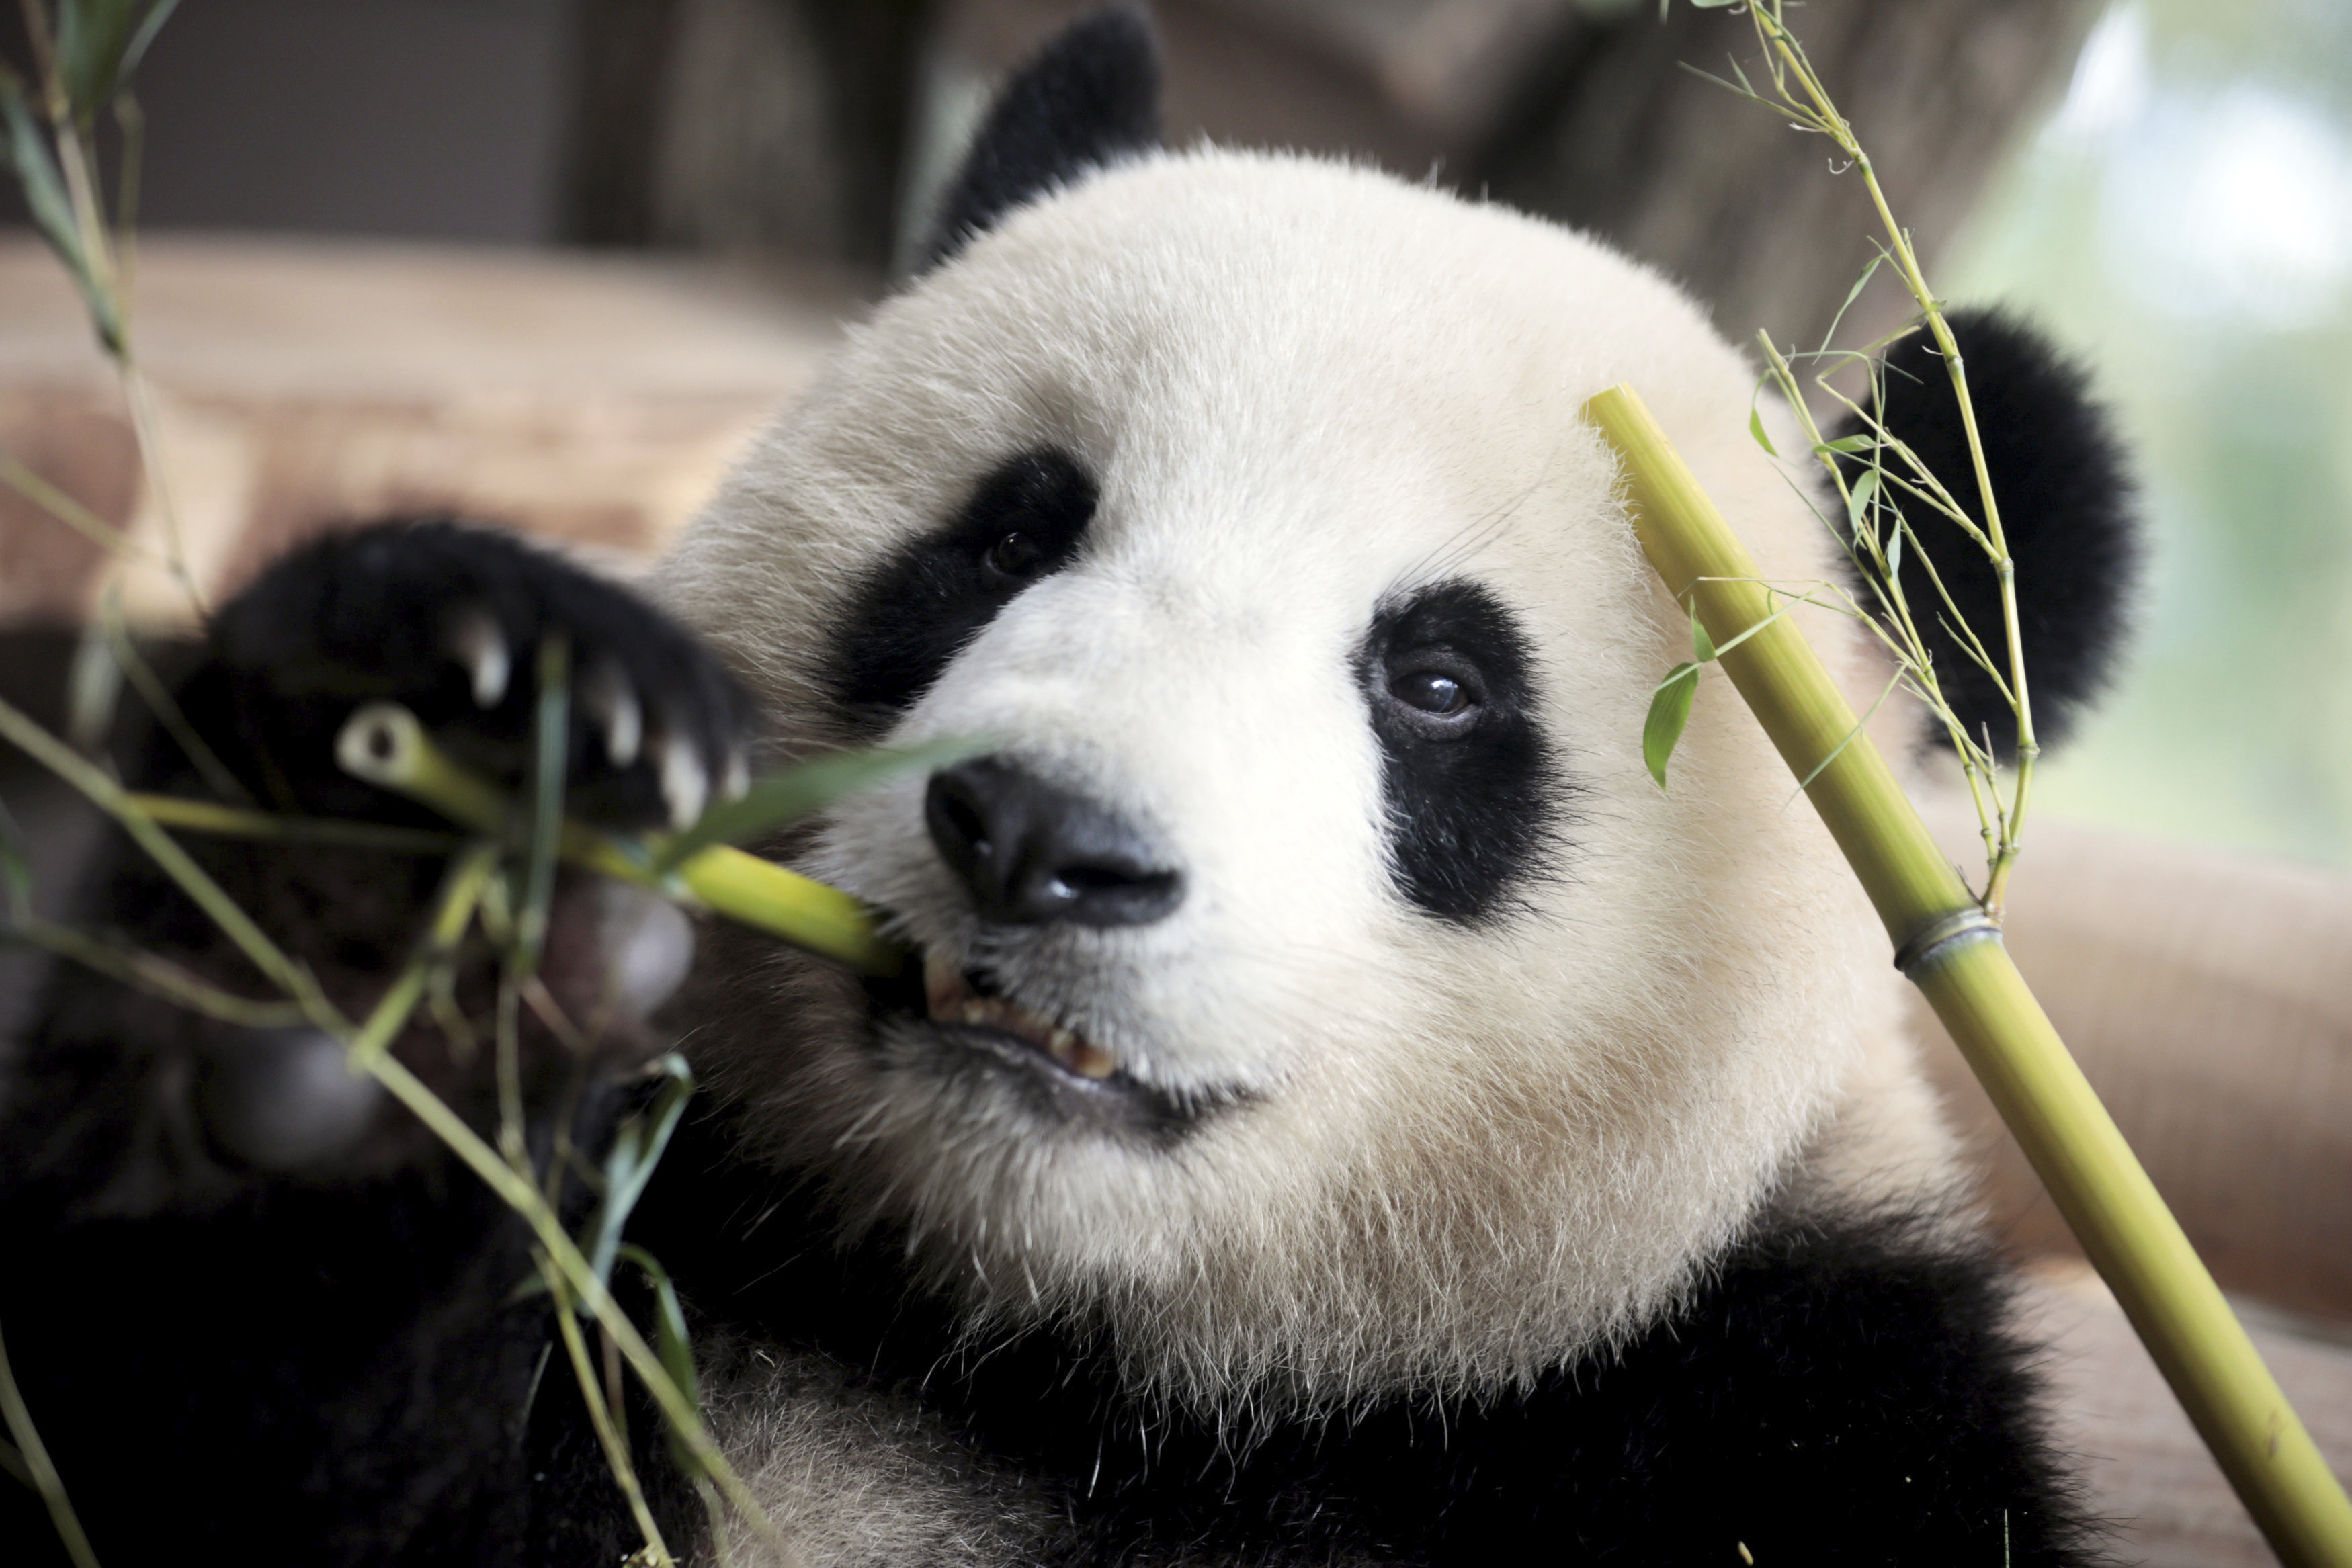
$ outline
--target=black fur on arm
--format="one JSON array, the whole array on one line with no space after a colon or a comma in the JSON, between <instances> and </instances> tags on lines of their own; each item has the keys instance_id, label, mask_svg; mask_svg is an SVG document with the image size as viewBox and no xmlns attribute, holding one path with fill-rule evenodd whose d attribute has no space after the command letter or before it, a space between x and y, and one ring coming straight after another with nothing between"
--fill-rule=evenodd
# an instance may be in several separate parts
<instances>
[{"instance_id":1,"label":"black fur on arm","mask_svg":"<svg viewBox=\"0 0 2352 1568\"><path fill-rule=\"evenodd\" d=\"M1139 5L1112 5L1072 23L1046 43L1001 89L941 202L924 269L941 265L1013 209L1098 167L1154 150L1160 143L1160 62L1152 26Z\"/></svg>"},{"instance_id":2,"label":"black fur on arm","mask_svg":"<svg viewBox=\"0 0 2352 1568\"><path fill-rule=\"evenodd\" d=\"M2123 447L2089 391L2087 376L2033 329L1997 310L1950 313L2015 572L2018 604L2038 743L2062 740L2083 708L2108 683L2125 640L2140 553L2135 496ZM1956 398L1932 337L1923 330L1906 339L1885 356L1879 419L1914 451L1975 521L1982 523L1982 505ZM2014 754L2016 724L1996 685L1949 633L1935 587L1913 549L1900 566L1903 591L1932 654L1938 684L1972 736L1990 734L1997 755ZM2005 674L2005 641L1997 575L1979 549L1923 503L1906 498L1905 510L1967 623ZM1832 435L1858 434L1863 423L1850 415ZM1863 471L1861 459L1842 459L1850 481ZM1860 583L1862 602L1876 601Z\"/></svg>"},{"instance_id":3,"label":"black fur on arm","mask_svg":"<svg viewBox=\"0 0 2352 1568\"><path fill-rule=\"evenodd\" d=\"M2092 1568L2109 1560L2043 1427L2034 1350L2011 1328L2011 1282L1987 1251L1907 1211L1761 1218L1669 1317L1532 1383L1466 1397L1407 1387L1339 1410L1255 1416L1204 1412L1136 1393L1109 1343L1080 1326L975 1341L948 1301L906 1288L903 1234L878 1230L845 1248L822 1208L792 1202L793 1180L737 1160L730 1113L685 1126L638 1218L706 1312L835 1360L935 1408L987 1463L1048 1489L1069 1523L1046 1562L1478 1564L1536 1562L1696 1568L1804 1564L1972 1568Z\"/></svg>"}]
</instances>

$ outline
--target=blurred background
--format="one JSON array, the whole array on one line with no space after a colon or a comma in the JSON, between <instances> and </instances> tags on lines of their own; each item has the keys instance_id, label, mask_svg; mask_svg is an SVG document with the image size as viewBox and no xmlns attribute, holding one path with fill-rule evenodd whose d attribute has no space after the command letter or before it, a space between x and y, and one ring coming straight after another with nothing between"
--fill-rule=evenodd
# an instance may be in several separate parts
<instances>
[{"instance_id":1,"label":"blurred background","mask_svg":"<svg viewBox=\"0 0 2352 1568\"><path fill-rule=\"evenodd\" d=\"M2352 653L2352 7L2329 0L2126 0L2101 14L2060 102L2021 138L1951 250L1943 276L1960 297L2014 299L2062 331L2093 364L2140 453L2156 552L2134 666L2105 710L2050 772L2047 800L2054 810L2340 866L2352 861L2352 684L2340 677Z\"/></svg>"}]
</instances>

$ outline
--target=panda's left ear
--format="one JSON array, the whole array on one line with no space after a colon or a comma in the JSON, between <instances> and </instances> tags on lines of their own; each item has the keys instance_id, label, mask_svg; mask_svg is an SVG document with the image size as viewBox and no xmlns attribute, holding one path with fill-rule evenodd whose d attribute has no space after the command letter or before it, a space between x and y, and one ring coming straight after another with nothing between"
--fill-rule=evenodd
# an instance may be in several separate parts
<instances>
[{"instance_id":1,"label":"panda's left ear","mask_svg":"<svg viewBox=\"0 0 2352 1568\"><path fill-rule=\"evenodd\" d=\"M999 92L942 201L923 270L950 259L972 237L994 225L1007 212L1060 185L1072 183L1091 170L1149 152L1160 146L1160 55L1152 26L1139 4L1110 5L1071 24L1048 41Z\"/></svg>"}]
</instances>

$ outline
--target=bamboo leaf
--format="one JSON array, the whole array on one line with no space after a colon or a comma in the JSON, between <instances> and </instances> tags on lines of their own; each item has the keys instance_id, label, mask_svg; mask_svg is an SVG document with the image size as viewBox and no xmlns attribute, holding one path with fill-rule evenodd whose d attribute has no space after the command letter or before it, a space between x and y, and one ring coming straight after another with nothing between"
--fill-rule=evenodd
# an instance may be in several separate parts
<instances>
[{"instance_id":1,"label":"bamboo leaf","mask_svg":"<svg viewBox=\"0 0 2352 1568\"><path fill-rule=\"evenodd\" d=\"M1861 273L1839 308L1823 337L1821 352L1826 354L1846 311L1853 305L1878 268L1887 258L1883 247L1875 251L1873 257Z\"/></svg>"},{"instance_id":2,"label":"bamboo leaf","mask_svg":"<svg viewBox=\"0 0 2352 1568\"><path fill-rule=\"evenodd\" d=\"M691 1073L683 1057L671 1052L655 1065L665 1080L648 1107L623 1121L604 1167L604 1193L583 1234L583 1250L596 1279L608 1283L612 1263L620 1251L625 1222L645 1190L695 1088ZM691 1383L681 1379L680 1387L691 1394Z\"/></svg>"},{"instance_id":3,"label":"bamboo leaf","mask_svg":"<svg viewBox=\"0 0 2352 1568\"><path fill-rule=\"evenodd\" d=\"M1849 455L1857 455L1871 450L1878 439L1874 434L1858 434L1825 442L1817 450Z\"/></svg>"},{"instance_id":4,"label":"bamboo leaf","mask_svg":"<svg viewBox=\"0 0 2352 1568\"><path fill-rule=\"evenodd\" d=\"M1879 472L1873 468L1863 473L1849 491L1846 501L1850 538L1862 538L1862 518L1879 486Z\"/></svg>"},{"instance_id":5,"label":"bamboo leaf","mask_svg":"<svg viewBox=\"0 0 2352 1568\"><path fill-rule=\"evenodd\" d=\"M691 1343L678 1295L667 1272L649 1253L636 1244L626 1244L621 1253L643 1273L655 1291L655 1341L656 1354L687 1402L699 1412L699 1396ZM673 1461L688 1475L698 1477L707 1473L704 1465L674 1428L666 1428L665 1434Z\"/></svg>"},{"instance_id":6,"label":"bamboo leaf","mask_svg":"<svg viewBox=\"0 0 2352 1568\"><path fill-rule=\"evenodd\" d=\"M1696 663L1701 665L1716 662L1719 653L1694 609L1690 615L1690 625Z\"/></svg>"},{"instance_id":7,"label":"bamboo leaf","mask_svg":"<svg viewBox=\"0 0 2352 1568\"><path fill-rule=\"evenodd\" d=\"M88 127L135 69L153 37L175 7L178 0L59 0L56 37L57 60L75 123Z\"/></svg>"},{"instance_id":8,"label":"bamboo leaf","mask_svg":"<svg viewBox=\"0 0 2352 1568\"><path fill-rule=\"evenodd\" d=\"M121 317L110 296L99 283L86 252L53 154L34 118L21 78L0 66L0 118L6 121L6 156L16 174L36 227L68 269L83 297L107 353L119 356L122 339Z\"/></svg>"},{"instance_id":9,"label":"bamboo leaf","mask_svg":"<svg viewBox=\"0 0 2352 1568\"><path fill-rule=\"evenodd\" d=\"M1698 665L1680 664L1655 691L1643 731L1643 751L1647 768L1663 792L1666 788L1666 766L1688 720L1697 683Z\"/></svg>"},{"instance_id":10,"label":"bamboo leaf","mask_svg":"<svg viewBox=\"0 0 2352 1568\"><path fill-rule=\"evenodd\" d=\"M1749 426L1752 436L1757 443L1768 455L1777 458L1779 455L1767 434L1760 417L1760 411L1751 400L1751 410Z\"/></svg>"},{"instance_id":11,"label":"bamboo leaf","mask_svg":"<svg viewBox=\"0 0 2352 1568\"><path fill-rule=\"evenodd\" d=\"M740 843L906 770L938 767L984 751L992 742L962 737L902 748L881 748L839 754L798 766L759 781L740 800L716 806L664 847L652 870L657 874L667 873L708 846Z\"/></svg>"}]
</instances>

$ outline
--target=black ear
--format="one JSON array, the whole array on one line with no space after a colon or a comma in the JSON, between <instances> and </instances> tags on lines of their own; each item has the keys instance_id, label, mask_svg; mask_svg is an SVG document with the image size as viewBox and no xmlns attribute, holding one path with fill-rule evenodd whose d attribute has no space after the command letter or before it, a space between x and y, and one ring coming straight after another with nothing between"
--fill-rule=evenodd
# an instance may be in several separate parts
<instances>
[{"instance_id":1,"label":"black ear","mask_svg":"<svg viewBox=\"0 0 2352 1568\"><path fill-rule=\"evenodd\" d=\"M1156 37L1147 16L1139 5L1115 4L1068 25L1044 46L1000 91L942 202L925 267L950 258L974 235L990 228L1009 210L1095 169L1159 147L1160 68Z\"/></svg>"},{"instance_id":2,"label":"black ear","mask_svg":"<svg viewBox=\"0 0 2352 1568\"><path fill-rule=\"evenodd\" d=\"M2135 497L2122 446L2089 392L2085 376L2035 331L2000 312L1965 310L1948 317L1963 358L1973 407L2016 576L2021 631L2039 744L2061 739L2085 703L2106 684L2124 640L2140 552ZM1933 339L1923 331L1904 340L1885 358L1879 417L1893 435L1906 443L1980 527L1982 503L1956 397ZM1990 734L1998 755L2013 754L2016 725L2000 688L1952 635L1934 580L1911 549L1898 568L1905 597L1932 654L1938 685L1972 735ZM1966 623L2006 675L2005 640L1998 580L1991 563L1950 521L1907 497L1905 510ZM1858 434L1862 422L1849 417L1835 434ZM1844 458L1850 483L1864 464Z\"/></svg>"}]
</instances>

